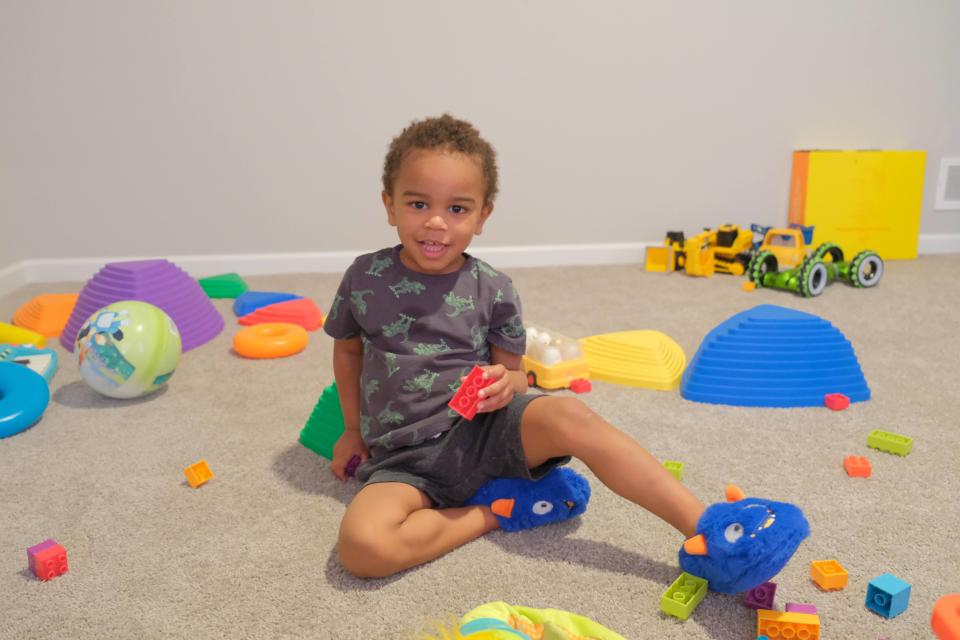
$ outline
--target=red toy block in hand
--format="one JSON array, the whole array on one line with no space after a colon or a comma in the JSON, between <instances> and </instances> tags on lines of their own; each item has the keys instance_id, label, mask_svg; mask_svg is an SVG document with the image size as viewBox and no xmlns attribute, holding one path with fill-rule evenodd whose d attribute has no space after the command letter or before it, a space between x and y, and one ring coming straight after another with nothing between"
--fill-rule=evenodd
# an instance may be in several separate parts
<instances>
[{"instance_id":1,"label":"red toy block in hand","mask_svg":"<svg viewBox=\"0 0 960 640\"><path fill-rule=\"evenodd\" d=\"M845 409L849 406L850 402L849 398L843 394L837 393L833 393L824 395L824 405L834 411L839 411Z\"/></svg>"},{"instance_id":2,"label":"red toy block in hand","mask_svg":"<svg viewBox=\"0 0 960 640\"><path fill-rule=\"evenodd\" d=\"M480 367L475 365L456 392L448 405L452 409L468 420L472 420L475 416L477 412L477 405L480 400L478 393L480 389L484 388L494 382L494 380L483 378L484 371Z\"/></svg>"},{"instance_id":3,"label":"red toy block in hand","mask_svg":"<svg viewBox=\"0 0 960 640\"><path fill-rule=\"evenodd\" d=\"M849 476L867 478L871 476L872 471L872 467L868 459L862 456L847 456L844 460L843 465Z\"/></svg>"},{"instance_id":4,"label":"red toy block in hand","mask_svg":"<svg viewBox=\"0 0 960 640\"><path fill-rule=\"evenodd\" d=\"M68 570L66 549L51 538L27 549L29 568L40 580L48 580L64 573Z\"/></svg>"}]
</instances>

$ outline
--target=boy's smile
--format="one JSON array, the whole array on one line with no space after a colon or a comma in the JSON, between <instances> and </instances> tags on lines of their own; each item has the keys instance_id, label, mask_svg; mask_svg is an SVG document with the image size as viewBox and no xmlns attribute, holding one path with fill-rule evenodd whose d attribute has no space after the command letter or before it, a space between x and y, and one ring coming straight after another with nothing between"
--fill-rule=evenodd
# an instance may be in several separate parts
<instances>
[{"instance_id":1,"label":"boy's smile","mask_svg":"<svg viewBox=\"0 0 960 640\"><path fill-rule=\"evenodd\" d=\"M485 182L479 159L465 154L437 149L411 151L404 159L394 180L393 194L383 192L382 196L390 224L396 227L403 247L399 256L404 265L415 271L437 275L456 272L464 262L463 254L474 236L481 233L485 221L492 211L494 205L485 203Z\"/></svg>"}]
</instances>

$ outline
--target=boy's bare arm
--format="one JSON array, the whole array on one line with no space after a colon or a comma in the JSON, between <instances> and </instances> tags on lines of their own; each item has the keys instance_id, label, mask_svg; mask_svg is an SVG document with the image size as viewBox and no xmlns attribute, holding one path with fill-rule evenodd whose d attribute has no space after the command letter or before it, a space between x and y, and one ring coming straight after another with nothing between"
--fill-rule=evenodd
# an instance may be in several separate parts
<instances>
[{"instance_id":1,"label":"boy's bare arm","mask_svg":"<svg viewBox=\"0 0 960 640\"><path fill-rule=\"evenodd\" d=\"M477 408L481 412L495 411L507 405L516 394L525 394L527 390L527 379L522 367L522 356L501 349L491 344L491 364L483 367L486 377L493 379L493 383L481 390L479 395L482 399Z\"/></svg>"},{"instance_id":2,"label":"boy's bare arm","mask_svg":"<svg viewBox=\"0 0 960 640\"><path fill-rule=\"evenodd\" d=\"M338 394L343 414L345 429L360 431L360 405L361 389L360 380L362 368L363 349L362 340L358 337L346 339L335 339L334 344L333 356L334 374L337 384Z\"/></svg>"}]
</instances>

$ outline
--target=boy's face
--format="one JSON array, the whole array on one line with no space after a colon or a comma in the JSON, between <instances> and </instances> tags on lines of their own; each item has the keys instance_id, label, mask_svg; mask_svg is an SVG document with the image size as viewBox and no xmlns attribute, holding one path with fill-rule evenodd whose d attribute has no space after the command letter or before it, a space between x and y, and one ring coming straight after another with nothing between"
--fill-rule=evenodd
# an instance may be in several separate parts
<instances>
[{"instance_id":1,"label":"boy's face","mask_svg":"<svg viewBox=\"0 0 960 640\"><path fill-rule=\"evenodd\" d=\"M464 154L439 150L414 150L405 157L394 180L393 193L383 192L382 196L390 225L396 226L402 246L400 257L405 266L415 271L431 274L445 274L458 270L464 263L463 253L469 245L474 235L479 235L493 208L492 204L484 204L485 188L481 164L478 159Z\"/></svg>"}]
</instances>

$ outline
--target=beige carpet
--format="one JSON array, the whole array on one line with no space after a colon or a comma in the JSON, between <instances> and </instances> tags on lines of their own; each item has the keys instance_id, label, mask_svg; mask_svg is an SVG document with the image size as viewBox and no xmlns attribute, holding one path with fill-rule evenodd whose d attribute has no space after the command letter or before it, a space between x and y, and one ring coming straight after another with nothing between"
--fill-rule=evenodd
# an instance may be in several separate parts
<instances>
[{"instance_id":1,"label":"beige carpet","mask_svg":"<svg viewBox=\"0 0 960 640\"><path fill-rule=\"evenodd\" d=\"M682 538L664 523L606 490L593 476L594 499L581 520L523 533L490 535L425 566L387 580L357 581L339 567L335 551L338 522L357 485L336 482L323 461L297 444L298 433L323 387L332 380L331 340L318 332L301 355L278 361L248 361L230 354L235 328L229 301L216 301L229 323L219 338L186 354L166 391L136 402L100 398L79 379L72 355L61 350L62 368L53 381L53 399L40 424L0 444L0 638L272 638L397 639L414 637L433 619L459 615L488 600L566 609L589 616L630 638L754 638L756 616L735 597L711 594L686 623L660 614L658 599L678 573L676 554ZM670 334L692 358L704 334L729 316L759 303L773 303L818 314L833 322L854 345L874 397L839 414L820 408L785 410L735 408L687 402L675 392L656 392L598 383L584 401L642 442L657 457L686 462L685 482L705 501L718 500L726 482L737 482L750 494L796 501L806 510L813 533L778 578L777 608L789 601L814 603L820 610L824 638L930 638L928 620L937 597L960 590L960 430L960 387L959 256L937 256L890 264L879 288L860 292L838 283L812 301L774 291L742 292L739 279L718 276L708 280L647 274L639 266L516 270L511 272L525 302L526 319L575 337L631 328L655 328ZM888 570L914 586L908 611L891 621L870 613L863 604L868 580ZM300 292L327 307L340 278L331 274L249 278L252 288ZM28 572L25 549L51 536L69 549L70 573L46 584ZM807 577L811 560L837 558L850 572L850 585L841 592L821 593ZM915 449L906 459L867 449L866 434L877 427L913 436ZM76 284L30 286L0 299L0 317L8 321L17 307L39 293L77 291ZM204 456L217 477L197 491L187 486L181 469ZM848 479L840 463L847 454L867 454L874 464L872 479Z\"/></svg>"}]
</instances>

